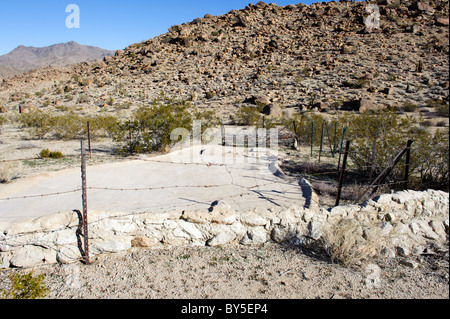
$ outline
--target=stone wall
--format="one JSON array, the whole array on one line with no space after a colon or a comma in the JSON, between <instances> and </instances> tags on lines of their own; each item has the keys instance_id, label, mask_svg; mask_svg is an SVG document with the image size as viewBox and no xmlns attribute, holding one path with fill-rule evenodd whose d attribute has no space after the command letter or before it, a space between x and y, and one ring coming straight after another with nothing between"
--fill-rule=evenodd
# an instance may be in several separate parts
<instances>
[{"instance_id":1,"label":"stone wall","mask_svg":"<svg viewBox=\"0 0 450 319\"><path fill-rule=\"evenodd\" d=\"M309 208L294 206L287 209L259 210L240 212L234 210L225 202L219 202L205 210L176 212L127 214L114 212L89 211L89 232L90 254L94 255L119 252L135 247L159 248L183 245L204 245L213 246L229 244L258 245L270 240L280 243L288 242L299 245L309 244L321 238L323 229L333 225L344 218L349 218L365 225L365 232L369 228L377 229L378 233L391 239L388 246L380 247L380 253L387 257L404 256L422 253L432 242L436 246L448 243L449 221L449 194L439 191L428 190L424 192L404 191L392 194L386 194L370 200L362 205L340 206L327 210L320 207ZM30 267L54 263L70 263L81 259L80 247L83 241L80 224L81 214L75 211L45 216L37 219L10 223L0 221L0 268L19 267Z\"/></svg>"}]
</instances>

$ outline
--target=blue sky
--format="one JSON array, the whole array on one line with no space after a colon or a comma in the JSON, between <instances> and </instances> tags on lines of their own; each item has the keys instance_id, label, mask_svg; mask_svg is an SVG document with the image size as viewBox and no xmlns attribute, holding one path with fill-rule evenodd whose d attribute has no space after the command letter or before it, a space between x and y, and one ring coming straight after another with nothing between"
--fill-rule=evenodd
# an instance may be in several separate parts
<instances>
[{"instance_id":1,"label":"blue sky","mask_svg":"<svg viewBox=\"0 0 450 319\"><path fill-rule=\"evenodd\" d=\"M92 45L111 50L122 49L133 43L140 42L167 32L170 26L191 21L206 14L219 15L224 14L233 9L241 9L250 3L256 4L257 0L165 0L158 1L152 0L0 0L0 55L5 54L20 45L40 47L64 42L73 41L86 45ZM66 12L66 7L70 4L76 4L80 10L80 28L66 28L66 18L71 14ZM264 2L273 2L281 6L298 3L309 4L318 0L272 0Z\"/></svg>"}]
</instances>

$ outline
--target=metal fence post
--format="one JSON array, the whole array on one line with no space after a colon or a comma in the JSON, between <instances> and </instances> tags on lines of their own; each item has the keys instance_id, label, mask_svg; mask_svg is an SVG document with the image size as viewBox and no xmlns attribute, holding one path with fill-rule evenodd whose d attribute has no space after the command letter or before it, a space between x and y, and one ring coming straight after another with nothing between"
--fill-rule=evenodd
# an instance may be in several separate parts
<instances>
[{"instance_id":1,"label":"metal fence post","mask_svg":"<svg viewBox=\"0 0 450 319\"><path fill-rule=\"evenodd\" d=\"M88 229L87 206L87 193L86 170L86 157L85 146L85 142L82 138L81 143L81 166L82 188L82 195L83 217L82 215L83 221L83 227L84 249L84 260L86 264L90 264L89 257L89 250L88 233Z\"/></svg>"},{"instance_id":2,"label":"metal fence post","mask_svg":"<svg viewBox=\"0 0 450 319\"><path fill-rule=\"evenodd\" d=\"M338 193L337 191L335 206L338 206L340 201L341 194L343 182L344 175L346 167L348 153L349 149L350 141L347 141L346 144L343 161L342 167L340 172L338 188Z\"/></svg>"}]
</instances>

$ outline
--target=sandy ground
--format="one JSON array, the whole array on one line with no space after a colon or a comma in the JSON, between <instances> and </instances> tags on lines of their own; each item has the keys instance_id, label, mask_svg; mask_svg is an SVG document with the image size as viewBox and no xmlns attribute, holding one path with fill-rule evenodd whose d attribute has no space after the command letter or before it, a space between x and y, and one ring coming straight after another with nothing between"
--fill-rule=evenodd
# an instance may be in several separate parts
<instances>
[{"instance_id":1,"label":"sandy ground","mask_svg":"<svg viewBox=\"0 0 450 319\"><path fill-rule=\"evenodd\" d=\"M235 299L366 299L370 298L383 299L449 299L448 252L445 256L423 257L419 267L413 268L400 264L398 258L388 261L376 260L353 269L330 263L324 254L310 250L303 250L297 247L279 245L274 243L267 243L262 246L184 247L176 247L172 249L134 249L122 253L100 256L89 265L78 263L67 265L54 265L34 269L34 274L45 274L45 282L50 291L46 298L55 299L85 298L102 299ZM26 272L31 271L10 269L0 272L0 290L9 284L8 275L13 272Z\"/></svg>"}]
</instances>

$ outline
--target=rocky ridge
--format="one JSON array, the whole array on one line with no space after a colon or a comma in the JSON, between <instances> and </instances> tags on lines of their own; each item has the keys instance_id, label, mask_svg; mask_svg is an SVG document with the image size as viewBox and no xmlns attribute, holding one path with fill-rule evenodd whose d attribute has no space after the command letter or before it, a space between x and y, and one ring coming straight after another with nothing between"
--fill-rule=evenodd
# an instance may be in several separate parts
<instances>
[{"instance_id":1,"label":"rocky ridge","mask_svg":"<svg viewBox=\"0 0 450 319\"><path fill-rule=\"evenodd\" d=\"M68 86L89 96L88 101L80 103L83 108L97 112L108 106L106 102L112 96L116 105L135 105L148 103L162 91L172 97L192 100L197 107L214 109L230 116L241 106L260 104L264 105L277 104L283 111L324 110L359 110L400 105L405 102L415 103L419 108L425 108L427 99L439 99L448 102L448 1L379 0L375 2L380 11L380 28L368 30L363 20L369 15L366 2L330 2L281 6L259 2L220 16L206 15L193 21L170 27L169 32L143 42L134 44L99 63L86 63L63 69L45 69L4 81L0 89L0 95L6 100L18 91L17 84L25 82L33 89L44 87L51 91L61 90ZM66 104L61 93L48 96L56 106ZM35 99L31 102L40 107L42 100ZM10 109L17 110L13 102Z\"/></svg>"}]
</instances>

